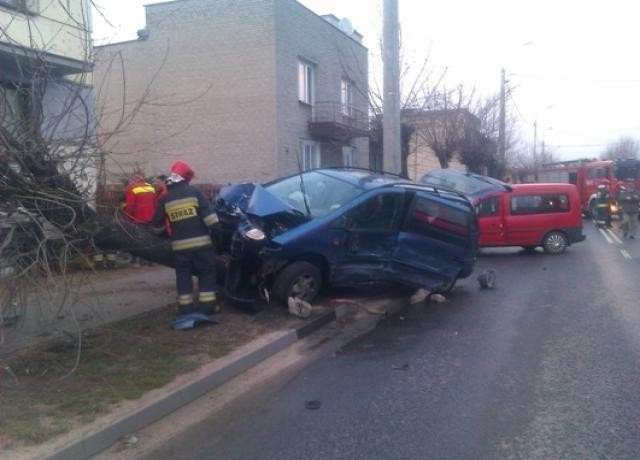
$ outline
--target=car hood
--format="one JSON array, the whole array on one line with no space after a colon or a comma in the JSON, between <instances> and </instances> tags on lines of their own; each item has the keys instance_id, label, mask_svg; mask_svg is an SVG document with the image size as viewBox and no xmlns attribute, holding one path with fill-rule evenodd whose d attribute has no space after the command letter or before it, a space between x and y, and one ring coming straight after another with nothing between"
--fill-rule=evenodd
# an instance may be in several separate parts
<instances>
[{"instance_id":1,"label":"car hood","mask_svg":"<svg viewBox=\"0 0 640 460\"><path fill-rule=\"evenodd\" d=\"M266 223L277 222L288 230L310 220L296 209L287 204L258 184L252 183L245 183L243 184L229 185L221 189L217 197L216 204L217 212L229 214L237 214L239 210L248 216L257 218Z\"/></svg>"}]
</instances>

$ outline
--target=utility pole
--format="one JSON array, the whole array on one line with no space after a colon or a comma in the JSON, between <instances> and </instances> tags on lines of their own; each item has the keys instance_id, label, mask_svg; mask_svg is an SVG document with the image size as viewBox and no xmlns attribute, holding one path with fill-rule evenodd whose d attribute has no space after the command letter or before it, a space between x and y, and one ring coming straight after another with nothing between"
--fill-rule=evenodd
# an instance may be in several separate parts
<instances>
[{"instance_id":1,"label":"utility pole","mask_svg":"<svg viewBox=\"0 0 640 460\"><path fill-rule=\"evenodd\" d=\"M383 162L384 170L394 173L400 174L402 170L401 159L401 135L400 102L399 24L398 5L398 0L384 0L383 11L384 18L383 23L383 52L384 68L383 85L384 89L383 102Z\"/></svg>"},{"instance_id":2,"label":"utility pole","mask_svg":"<svg viewBox=\"0 0 640 460\"><path fill-rule=\"evenodd\" d=\"M505 127L506 123L505 121L506 117L506 101L505 88L506 84L505 75L505 71L502 67L501 71L500 104L499 122L498 145L498 152L500 164L502 168L506 167Z\"/></svg>"},{"instance_id":3,"label":"utility pole","mask_svg":"<svg viewBox=\"0 0 640 460\"><path fill-rule=\"evenodd\" d=\"M535 120L533 124L534 131L533 138L533 161L534 169L537 168L537 120Z\"/></svg>"}]
</instances>

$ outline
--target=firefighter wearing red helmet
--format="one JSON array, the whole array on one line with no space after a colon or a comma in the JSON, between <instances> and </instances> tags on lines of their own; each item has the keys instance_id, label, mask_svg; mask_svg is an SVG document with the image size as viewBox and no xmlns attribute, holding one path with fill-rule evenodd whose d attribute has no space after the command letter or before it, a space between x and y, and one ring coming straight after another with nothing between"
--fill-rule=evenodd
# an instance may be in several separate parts
<instances>
[{"instance_id":1,"label":"firefighter wearing red helmet","mask_svg":"<svg viewBox=\"0 0 640 460\"><path fill-rule=\"evenodd\" d=\"M177 161L173 165L169 176L166 181L168 191L160 199L152 221L154 231L160 234L165 231L165 216L169 222L176 274L179 314L195 312L194 305L192 276L197 274L199 291L197 312L211 314L216 310L215 273L215 255L209 229L218 223L218 217L212 209L209 201L200 190L188 183L194 178L194 170L184 161Z\"/></svg>"}]
</instances>

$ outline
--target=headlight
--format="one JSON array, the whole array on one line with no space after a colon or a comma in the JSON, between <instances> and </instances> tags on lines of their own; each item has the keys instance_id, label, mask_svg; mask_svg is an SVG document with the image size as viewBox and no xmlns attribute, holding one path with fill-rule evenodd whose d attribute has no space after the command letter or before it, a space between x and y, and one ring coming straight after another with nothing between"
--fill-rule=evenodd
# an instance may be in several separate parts
<instances>
[{"instance_id":1,"label":"headlight","mask_svg":"<svg viewBox=\"0 0 640 460\"><path fill-rule=\"evenodd\" d=\"M251 228L245 232L245 236L250 239L258 241L264 240L266 236L264 232L262 230L255 228Z\"/></svg>"},{"instance_id":2,"label":"headlight","mask_svg":"<svg viewBox=\"0 0 640 460\"><path fill-rule=\"evenodd\" d=\"M618 211L618 207L617 206L612 204L610 207L611 212L615 212L614 213Z\"/></svg>"}]
</instances>

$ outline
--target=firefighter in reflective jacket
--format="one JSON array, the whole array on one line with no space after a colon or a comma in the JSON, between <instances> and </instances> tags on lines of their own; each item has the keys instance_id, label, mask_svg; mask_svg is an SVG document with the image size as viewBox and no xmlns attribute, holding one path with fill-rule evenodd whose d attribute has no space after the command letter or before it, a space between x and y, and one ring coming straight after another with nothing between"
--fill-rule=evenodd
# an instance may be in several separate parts
<instances>
[{"instance_id":1,"label":"firefighter in reflective jacket","mask_svg":"<svg viewBox=\"0 0 640 460\"><path fill-rule=\"evenodd\" d=\"M596 203L594 221L598 226L602 228L611 226L611 202L612 198L607 186L608 185L602 184L597 186L597 191L595 199Z\"/></svg>"},{"instance_id":2,"label":"firefighter in reflective jacket","mask_svg":"<svg viewBox=\"0 0 640 460\"><path fill-rule=\"evenodd\" d=\"M152 222L153 230L159 234L165 232L165 216L171 229L171 238L175 264L178 297L179 313L184 314L195 311L194 306L192 276L197 274L199 291L197 312L211 314L218 310L215 288L215 255L209 229L218 223L218 217L202 192L189 184L194 175L193 169L184 162L178 161L171 167L171 173L167 179L167 193L160 198Z\"/></svg>"},{"instance_id":3,"label":"firefighter in reflective jacket","mask_svg":"<svg viewBox=\"0 0 640 460\"><path fill-rule=\"evenodd\" d=\"M157 198L155 188L150 184L140 175L135 175L130 181L128 186L125 191L125 197L124 212L127 217L135 223L142 224L150 223L153 217L157 203Z\"/></svg>"}]
</instances>

